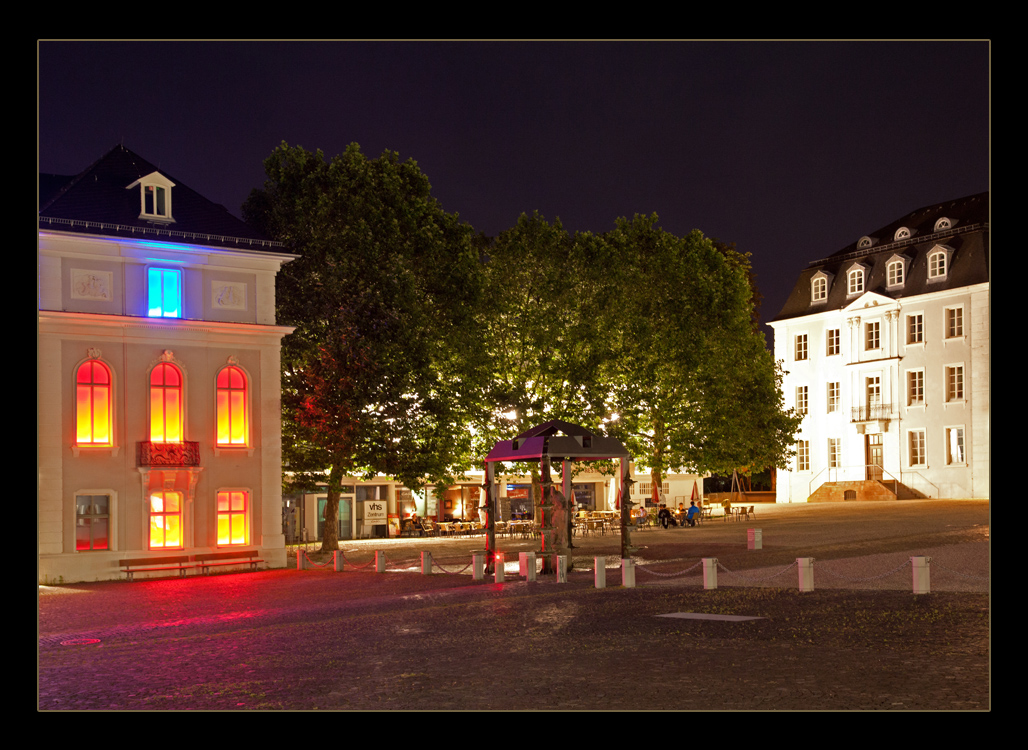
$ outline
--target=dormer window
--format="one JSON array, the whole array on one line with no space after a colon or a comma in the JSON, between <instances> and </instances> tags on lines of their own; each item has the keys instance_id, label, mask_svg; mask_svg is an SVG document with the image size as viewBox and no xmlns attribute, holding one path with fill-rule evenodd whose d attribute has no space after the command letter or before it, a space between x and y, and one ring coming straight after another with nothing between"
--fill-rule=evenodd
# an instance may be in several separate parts
<instances>
[{"instance_id":1,"label":"dormer window","mask_svg":"<svg viewBox=\"0 0 1028 750\"><path fill-rule=\"evenodd\" d=\"M857 244L857 249L865 249L870 248L874 244L874 240L868 236L864 236L860 238Z\"/></svg>"},{"instance_id":2,"label":"dormer window","mask_svg":"<svg viewBox=\"0 0 1028 750\"><path fill-rule=\"evenodd\" d=\"M856 265L850 269L847 275L847 296L854 296L864 293L864 286L865 270L861 265Z\"/></svg>"},{"instance_id":3,"label":"dormer window","mask_svg":"<svg viewBox=\"0 0 1028 750\"><path fill-rule=\"evenodd\" d=\"M911 230L907 227L901 225L896 231L894 235L894 241L898 241L908 239L912 236Z\"/></svg>"},{"instance_id":4,"label":"dormer window","mask_svg":"<svg viewBox=\"0 0 1028 750\"><path fill-rule=\"evenodd\" d=\"M887 289L894 289L903 287L905 283L906 269L909 260L906 256L900 255L894 255L888 261L886 267Z\"/></svg>"},{"instance_id":5,"label":"dormer window","mask_svg":"<svg viewBox=\"0 0 1028 750\"><path fill-rule=\"evenodd\" d=\"M953 250L947 246L941 245L937 245L928 253L928 282L939 281L947 278L951 255Z\"/></svg>"},{"instance_id":6,"label":"dormer window","mask_svg":"<svg viewBox=\"0 0 1028 750\"><path fill-rule=\"evenodd\" d=\"M812 305L825 303L831 286L834 275L821 270L812 275L810 282L811 286L811 295L810 300Z\"/></svg>"},{"instance_id":7,"label":"dormer window","mask_svg":"<svg viewBox=\"0 0 1028 750\"><path fill-rule=\"evenodd\" d=\"M162 222L173 222L172 209L172 189L175 184L158 172L154 172L128 185L126 189L140 188L140 219Z\"/></svg>"},{"instance_id":8,"label":"dormer window","mask_svg":"<svg viewBox=\"0 0 1028 750\"><path fill-rule=\"evenodd\" d=\"M934 232L939 232L947 230L952 228L953 222L950 218L946 217L940 217L935 223L934 228Z\"/></svg>"}]
</instances>

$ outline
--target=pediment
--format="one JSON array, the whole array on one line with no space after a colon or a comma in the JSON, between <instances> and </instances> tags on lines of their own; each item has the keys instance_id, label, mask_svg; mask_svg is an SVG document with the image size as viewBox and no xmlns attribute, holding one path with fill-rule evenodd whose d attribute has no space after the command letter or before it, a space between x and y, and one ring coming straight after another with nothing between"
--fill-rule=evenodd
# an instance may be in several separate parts
<instances>
[{"instance_id":1,"label":"pediment","mask_svg":"<svg viewBox=\"0 0 1028 750\"><path fill-rule=\"evenodd\" d=\"M896 300L876 292L866 292L855 299L843 308L846 312L854 312L870 308L883 308L889 306L895 307L897 304Z\"/></svg>"}]
</instances>

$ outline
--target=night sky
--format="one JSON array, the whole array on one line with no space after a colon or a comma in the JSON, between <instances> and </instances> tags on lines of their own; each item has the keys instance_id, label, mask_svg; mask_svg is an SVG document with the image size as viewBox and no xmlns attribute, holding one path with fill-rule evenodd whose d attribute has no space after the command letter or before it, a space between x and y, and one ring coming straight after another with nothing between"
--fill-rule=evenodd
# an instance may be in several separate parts
<instances>
[{"instance_id":1,"label":"night sky","mask_svg":"<svg viewBox=\"0 0 1028 750\"><path fill-rule=\"evenodd\" d=\"M914 209L990 189L990 44L986 41L924 42L150 42L41 41L38 45L38 171L75 175L119 142L237 215L249 191L263 182L263 160L282 140L333 156L355 141L370 158L388 149L419 162L443 207L488 235L494 236L534 210L574 231L605 232L619 216L658 213L662 228L680 235L696 228L752 254L766 322L778 313L801 268Z\"/></svg>"}]
</instances>

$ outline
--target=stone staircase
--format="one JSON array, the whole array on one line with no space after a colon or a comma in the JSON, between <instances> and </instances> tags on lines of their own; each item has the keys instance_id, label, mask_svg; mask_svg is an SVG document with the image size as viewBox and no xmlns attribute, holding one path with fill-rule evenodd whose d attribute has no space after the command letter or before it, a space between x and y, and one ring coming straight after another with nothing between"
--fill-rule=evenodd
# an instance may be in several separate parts
<instances>
[{"instance_id":1,"label":"stone staircase","mask_svg":"<svg viewBox=\"0 0 1028 750\"><path fill-rule=\"evenodd\" d=\"M855 481L827 482L818 487L808 499L808 503L825 502L866 501L883 501L921 497L921 495L895 480L864 480Z\"/></svg>"}]
</instances>

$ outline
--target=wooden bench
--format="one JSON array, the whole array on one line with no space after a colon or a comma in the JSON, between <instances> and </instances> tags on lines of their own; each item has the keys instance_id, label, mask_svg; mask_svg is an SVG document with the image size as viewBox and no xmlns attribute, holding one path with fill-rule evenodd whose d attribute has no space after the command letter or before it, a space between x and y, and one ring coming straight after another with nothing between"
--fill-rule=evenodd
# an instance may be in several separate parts
<instances>
[{"instance_id":1,"label":"wooden bench","mask_svg":"<svg viewBox=\"0 0 1028 750\"><path fill-rule=\"evenodd\" d=\"M258 556L258 550L249 550L245 551L237 551L197 554L192 556L200 568L202 574L206 575L209 568L218 566L248 564L251 571L256 571L258 563L264 562Z\"/></svg>"},{"instance_id":2,"label":"wooden bench","mask_svg":"<svg viewBox=\"0 0 1028 750\"><path fill-rule=\"evenodd\" d=\"M178 570L180 577L184 577L187 570L196 566L190 555L121 559L118 564L127 575L129 581L132 581L134 572L146 572L170 570Z\"/></svg>"}]
</instances>

